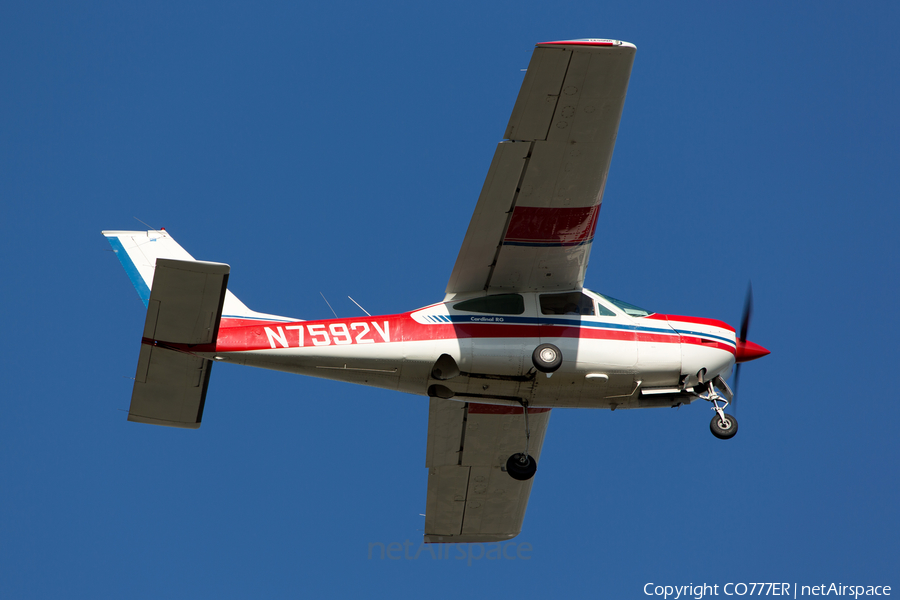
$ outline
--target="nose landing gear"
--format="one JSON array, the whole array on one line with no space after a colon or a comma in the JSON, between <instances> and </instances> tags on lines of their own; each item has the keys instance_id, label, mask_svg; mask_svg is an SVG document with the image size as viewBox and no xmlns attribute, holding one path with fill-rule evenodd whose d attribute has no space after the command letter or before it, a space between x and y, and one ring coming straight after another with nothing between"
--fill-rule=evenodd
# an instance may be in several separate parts
<instances>
[{"instance_id":1,"label":"nose landing gear","mask_svg":"<svg viewBox=\"0 0 900 600\"><path fill-rule=\"evenodd\" d=\"M736 435L738 428L738 424L736 418L732 415L727 414L723 411L730 403L729 399L717 392L712 381L706 382L707 392L698 396L701 398L709 401L714 405L710 408L716 412L710 423L710 429L712 434L719 439L730 439Z\"/></svg>"}]
</instances>

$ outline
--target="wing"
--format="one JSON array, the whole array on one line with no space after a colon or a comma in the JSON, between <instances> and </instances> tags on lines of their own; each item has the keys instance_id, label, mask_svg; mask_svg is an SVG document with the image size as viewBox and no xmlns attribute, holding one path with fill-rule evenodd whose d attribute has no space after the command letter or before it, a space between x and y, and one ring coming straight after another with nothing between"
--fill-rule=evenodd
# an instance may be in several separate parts
<instances>
[{"instance_id":1,"label":"wing","mask_svg":"<svg viewBox=\"0 0 900 600\"><path fill-rule=\"evenodd\" d=\"M515 291L568 290L582 287L636 48L631 44L609 40L578 40L537 44L506 130L505 140L498 145L446 291L448 300L455 295L476 292L497 293Z\"/></svg>"},{"instance_id":2,"label":"wing","mask_svg":"<svg viewBox=\"0 0 900 600\"><path fill-rule=\"evenodd\" d=\"M517 481L504 471L507 460L512 454L523 451L525 439L524 415L518 407L496 406L430 398L426 465L429 469L426 506L425 541L431 543L463 543L504 541L513 538L520 532L533 480ZM529 409L529 425L530 431L529 454L538 460L549 418L549 409Z\"/></svg>"}]
</instances>

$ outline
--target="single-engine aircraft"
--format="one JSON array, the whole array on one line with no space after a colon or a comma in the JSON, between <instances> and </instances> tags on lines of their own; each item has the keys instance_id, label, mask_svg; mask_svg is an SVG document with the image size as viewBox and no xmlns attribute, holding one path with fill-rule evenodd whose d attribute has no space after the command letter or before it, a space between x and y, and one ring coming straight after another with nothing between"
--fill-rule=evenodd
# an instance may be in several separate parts
<instances>
[{"instance_id":1,"label":"single-engine aircraft","mask_svg":"<svg viewBox=\"0 0 900 600\"><path fill-rule=\"evenodd\" d=\"M737 419L723 411L735 397L726 382L735 365L770 353L747 339L749 302L746 306L740 334L719 320L653 313L582 287L636 48L630 43L599 38L537 43L503 138L496 149L442 302L400 314L308 321L252 311L227 289L229 265L195 260L165 231L103 231L147 308L128 421L194 429L200 427L212 365L217 362L240 364L397 390L430 398L425 466L428 470L424 541L434 543L501 542L519 534L552 408L670 408L702 399L712 403L711 432L724 440L737 433Z\"/></svg>"}]
</instances>

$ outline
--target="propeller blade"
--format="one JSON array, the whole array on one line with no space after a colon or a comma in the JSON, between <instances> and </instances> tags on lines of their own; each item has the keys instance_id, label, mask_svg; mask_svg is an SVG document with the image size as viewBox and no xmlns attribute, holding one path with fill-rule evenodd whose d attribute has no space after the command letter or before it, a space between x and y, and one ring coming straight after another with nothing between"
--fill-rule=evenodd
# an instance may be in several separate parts
<instances>
[{"instance_id":1,"label":"propeller blade","mask_svg":"<svg viewBox=\"0 0 900 600\"><path fill-rule=\"evenodd\" d=\"M743 309L740 331L737 344L741 344L747 341L749 326L752 313L753 300L752 293L752 283L748 281L748 288ZM737 363L734 371L732 408L736 414L737 411L736 401L738 396L739 383L741 367L741 363Z\"/></svg>"},{"instance_id":2,"label":"propeller blade","mask_svg":"<svg viewBox=\"0 0 900 600\"><path fill-rule=\"evenodd\" d=\"M746 341L749 327L750 320L752 313L753 300L752 289L752 284L748 282L748 288L744 305L739 338L742 341Z\"/></svg>"},{"instance_id":3,"label":"propeller blade","mask_svg":"<svg viewBox=\"0 0 900 600\"><path fill-rule=\"evenodd\" d=\"M737 411L736 402L738 395L739 382L741 369L742 364L737 364L735 368L734 373L731 405L735 415Z\"/></svg>"}]
</instances>

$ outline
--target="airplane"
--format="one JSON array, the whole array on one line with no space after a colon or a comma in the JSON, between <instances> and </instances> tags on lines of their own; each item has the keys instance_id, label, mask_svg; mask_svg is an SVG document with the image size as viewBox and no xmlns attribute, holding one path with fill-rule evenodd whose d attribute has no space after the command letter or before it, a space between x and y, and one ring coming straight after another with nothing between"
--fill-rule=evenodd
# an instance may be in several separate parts
<instances>
[{"instance_id":1,"label":"airplane","mask_svg":"<svg viewBox=\"0 0 900 600\"><path fill-rule=\"evenodd\" d=\"M737 419L724 411L735 398L740 364L770 353L747 339L750 311L749 294L740 332L718 320L652 312L585 288L583 284L636 48L631 43L604 39L579 39L536 44L502 142L498 144L442 301L399 314L308 321L250 310L228 289L229 265L195 260L166 230L103 231L147 309L128 421L194 429L201 425L212 366L218 362L245 365L401 391L430 398L425 465L428 471L424 543L503 542L519 535L552 408L622 409L681 406L702 398L712 404L711 433L724 440L737 434ZM735 370L734 391L725 382Z\"/></svg>"}]
</instances>

